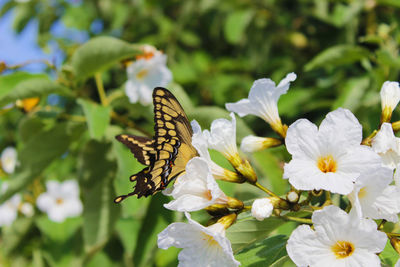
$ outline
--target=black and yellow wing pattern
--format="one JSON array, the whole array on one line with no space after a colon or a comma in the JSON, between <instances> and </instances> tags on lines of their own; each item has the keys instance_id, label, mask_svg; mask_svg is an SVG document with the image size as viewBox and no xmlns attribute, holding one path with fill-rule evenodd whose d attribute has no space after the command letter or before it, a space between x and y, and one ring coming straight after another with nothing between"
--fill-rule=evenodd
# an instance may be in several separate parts
<instances>
[{"instance_id":1,"label":"black and yellow wing pattern","mask_svg":"<svg viewBox=\"0 0 400 267\"><path fill-rule=\"evenodd\" d=\"M147 166L140 172L131 176L130 181L136 181L134 191L128 194L117 197L114 201L118 203L130 196L135 195L139 198L143 196L147 197L156 193L161 190L165 189L170 182L185 171L185 166L190 159L198 155L198 153L192 145L192 138L193 132L187 117L181 105L171 92L164 88L158 87L153 90L154 118L155 125L154 129L155 133L154 139L126 134L117 135L116 139L126 145L131 151L139 162Z\"/></svg>"}]
</instances>

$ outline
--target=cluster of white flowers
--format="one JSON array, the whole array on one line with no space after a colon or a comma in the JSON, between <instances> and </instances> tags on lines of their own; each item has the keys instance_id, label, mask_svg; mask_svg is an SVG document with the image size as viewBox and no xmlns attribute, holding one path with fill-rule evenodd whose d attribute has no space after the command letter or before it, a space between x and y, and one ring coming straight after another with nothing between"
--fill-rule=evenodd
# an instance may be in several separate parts
<instances>
[{"instance_id":1,"label":"cluster of white flowers","mask_svg":"<svg viewBox=\"0 0 400 267\"><path fill-rule=\"evenodd\" d=\"M284 167L283 178L288 180L292 187L286 198L281 198L259 185L256 176L248 175L252 170L246 160L242 159L236 144L236 116L231 112L231 120L219 119L212 122L210 129L202 131L197 122L191 122L194 133L192 143L201 155L190 160L186 167L186 173L178 179L172 188L166 190L165 194L175 198L164 207L185 213L189 223L173 223L158 235L158 247L165 249L173 245L183 249L179 255L179 266L237 266L240 264L234 258L229 240L225 238L225 231L235 220L238 213L251 209L252 216L258 220L263 220L275 214L275 209L295 211L310 204L309 200L300 201L302 191L316 192L321 191L327 192L325 204L313 213L309 223L313 224L313 228L307 225L299 225L292 233L286 246L288 254L297 266L380 266L380 258L376 255L384 249L389 234L382 231L374 220L397 222L400 211L400 169L396 171L400 164L400 138L395 137L390 120L392 113L400 99L400 88L397 82L385 82L381 90L382 113L380 130L363 140L361 125L351 111L341 108L327 114L325 118L318 127L307 119L299 119L288 127L280 119L277 105L280 95L285 94L296 77L295 73L289 73L277 86L269 79L256 80L250 90L248 99L226 104L226 108L242 117L250 114L258 116L265 120L282 139L252 136L242 139L241 151L252 152L284 143L292 158ZM218 186L215 179L241 183L246 181L262 189L271 196L254 200L251 207L246 208L237 204L242 201L227 196ZM221 207L228 211L222 218L230 216L231 220L220 220L209 227L205 227L192 220L187 213L203 209L214 211ZM224 155L234 167L234 172L226 170L211 160L208 149L215 149ZM349 213L332 204L330 193L338 194L348 198L351 204L351 209Z\"/></svg>"},{"instance_id":2,"label":"cluster of white flowers","mask_svg":"<svg viewBox=\"0 0 400 267\"><path fill-rule=\"evenodd\" d=\"M61 183L54 181L49 181L46 183L47 191L38 196L36 202L38 209L48 214L49 219L56 222L63 222L66 218L78 216L82 213L82 204L79 198L79 186L75 180L71 180ZM0 205L0 226L10 226L16 219L19 212L28 217L34 216L34 208L31 203L23 201L21 194L16 194ZM17 152L15 148L11 147L7 147L1 154L1 166L4 172L8 174L14 173L15 168L17 165ZM0 195L5 193L8 187L8 183L4 181L1 185Z\"/></svg>"},{"instance_id":3,"label":"cluster of white flowers","mask_svg":"<svg viewBox=\"0 0 400 267\"><path fill-rule=\"evenodd\" d=\"M128 79L125 85L125 91L131 103L135 103L139 101L142 105L149 105L152 101L152 89L159 86L164 87L172 81L172 74L166 65L167 56L153 47L146 44L143 48L143 54L139 55L136 60L127 67L127 73Z\"/></svg>"}]
</instances>

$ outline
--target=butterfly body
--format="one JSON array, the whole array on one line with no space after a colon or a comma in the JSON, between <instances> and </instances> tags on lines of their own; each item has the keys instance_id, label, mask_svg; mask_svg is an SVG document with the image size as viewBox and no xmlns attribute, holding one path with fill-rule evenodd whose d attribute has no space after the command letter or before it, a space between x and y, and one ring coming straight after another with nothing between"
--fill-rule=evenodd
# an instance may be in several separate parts
<instances>
[{"instance_id":1,"label":"butterfly body","mask_svg":"<svg viewBox=\"0 0 400 267\"><path fill-rule=\"evenodd\" d=\"M136 181L134 191L128 194L117 197L114 201L118 203L129 196L135 195L139 198L143 196L147 197L165 189L172 180L182 174L185 170L186 163L192 158L198 155L191 143L193 133L189 122L183 109L173 94L166 89L159 87L154 89L153 96L155 129L155 135L153 139L150 138L124 134L116 136L116 139L126 145L132 152L139 162L147 166L140 172L131 176L130 181Z\"/></svg>"}]
</instances>

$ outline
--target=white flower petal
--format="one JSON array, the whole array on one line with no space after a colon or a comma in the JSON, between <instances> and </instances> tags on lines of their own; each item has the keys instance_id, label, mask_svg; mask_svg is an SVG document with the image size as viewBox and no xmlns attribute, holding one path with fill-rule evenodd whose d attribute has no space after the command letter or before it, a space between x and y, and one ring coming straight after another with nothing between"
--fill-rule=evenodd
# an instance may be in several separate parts
<instances>
[{"instance_id":1,"label":"white flower petal","mask_svg":"<svg viewBox=\"0 0 400 267\"><path fill-rule=\"evenodd\" d=\"M232 249L229 241L224 234L224 227L218 227L218 225L214 225L209 227L205 227L192 220L191 219L189 214L185 213L189 223L174 223L170 225L158 235L158 247L164 249L173 246L184 249L178 254L179 266L194 266L198 267L207 266L211 267L228 266L238 266L240 263L234 259Z\"/></svg>"},{"instance_id":2,"label":"white flower petal","mask_svg":"<svg viewBox=\"0 0 400 267\"><path fill-rule=\"evenodd\" d=\"M47 213L50 220L57 222L63 222L66 218L71 217L79 216L82 212L83 208L81 200L79 198L79 188L78 183L74 180L67 180L66 182L60 183L56 181L48 181L46 184L48 191L41 194L37 199L36 204L40 210Z\"/></svg>"},{"instance_id":3,"label":"white flower petal","mask_svg":"<svg viewBox=\"0 0 400 267\"><path fill-rule=\"evenodd\" d=\"M4 171L5 172L9 174L15 173L14 172L14 171L17 165L17 152L15 148L13 147L7 147L2 151L0 160L1 162L1 166Z\"/></svg>"},{"instance_id":4,"label":"white flower petal","mask_svg":"<svg viewBox=\"0 0 400 267\"><path fill-rule=\"evenodd\" d=\"M212 175L206 160L199 157L195 157L188 162L186 166L186 172L183 176L179 177L179 181L174 186L171 195L175 200L163 206L169 209L180 211L193 211L200 210L208 206L215 204L223 204L227 199L224 193L220 190L218 185Z\"/></svg>"},{"instance_id":5,"label":"white flower petal","mask_svg":"<svg viewBox=\"0 0 400 267\"><path fill-rule=\"evenodd\" d=\"M243 99L235 103L226 103L226 109L236 113L242 117L249 114L255 115L260 117L266 121L271 124L280 123L280 119L277 106L277 103L281 95L286 93L289 88L291 82L296 79L296 75L294 73L290 73L276 86L272 80L268 79L260 79L255 81L252 86L250 90L248 99Z\"/></svg>"},{"instance_id":6,"label":"white flower petal","mask_svg":"<svg viewBox=\"0 0 400 267\"><path fill-rule=\"evenodd\" d=\"M319 134L325 138L323 139L329 140L330 143L334 142L343 146L348 145L346 146L360 145L362 138L362 127L355 116L347 109L340 108L327 114L326 118L322 121L319 130Z\"/></svg>"},{"instance_id":7,"label":"white flower petal","mask_svg":"<svg viewBox=\"0 0 400 267\"><path fill-rule=\"evenodd\" d=\"M141 104L146 105L150 104L152 101L152 92L154 88L159 86L163 87L167 86L172 79L172 75L171 71L167 68L166 63L167 59L166 55L159 52L154 54L151 58L147 59L139 59L134 62L127 67L127 72L128 80L125 85L125 91L131 103L135 103L139 101Z\"/></svg>"},{"instance_id":8,"label":"white flower petal","mask_svg":"<svg viewBox=\"0 0 400 267\"><path fill-rule=\"evenodd\" d=\"M392 127L390 123L383 123L380 130L372 140L372 149L381 156L384 165L392 169L396 168L396 165L400 163L400 138L395 137Z\"/></svg>"},{"instance_id":9,"label":"white flower petal","mask_svg":"<svg viewBox=\"0 0 400 267\"><path fill-rule=\"evenodd\" d=\"M288 241L287 246L288 256L299 266L373 266L380 266L380 262L376 254L380 252L384 249L387 239L385 233L378 231L375 221L364 219L360 220L347 214L336 206L327 206L322 209L313 213L312 220L314 224L314 231L308 226L302 225L296 228L292 233ZM346 254L348 250L343 245L351 249L352 253ZM334 252L339 248L343 251Z\"/></svg>"},{"instance_id":10,"label":"white flower petal","mask_svg":"<svg viewBox=\"0 0 400 267\"><path fill-rule=\"evenodd\" d=\"M210 128L210 132L205 130L203 133L207 137L208 141L209 147L218 151L222 153L227 157L236 156L238 153L236 143L236 121L235 117L233 113L230 114L232 121L224 119L217 119L213 121Z\"/></svg>"}]
</instances>

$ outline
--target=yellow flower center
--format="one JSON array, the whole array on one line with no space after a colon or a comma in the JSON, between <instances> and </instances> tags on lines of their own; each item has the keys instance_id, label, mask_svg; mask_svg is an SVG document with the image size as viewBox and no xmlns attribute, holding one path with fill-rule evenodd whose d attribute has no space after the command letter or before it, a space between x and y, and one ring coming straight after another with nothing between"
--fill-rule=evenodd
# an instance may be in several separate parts
<instances>
[{"instance_id":1,"label":"yellow flower center","mask_svg":"<svg viewBox=\"0 0 400 267\"><path fill-rule=\"evenodd\" d=\"M207 235L206 233L202 232L203 238L202 236L202 240L204 240L207 244L207 245L211 247L212 246L219 246L219 243L215 240L213 236Z\"/></svg>"},{"instance_id":2,"label":"yellow flower center","mask_svg":"<svg viewBox=\"0 0 400 267\"><path fill-rule=\"evenodd\" d=\"M353 244L347 241L337 241L331 248L337 259L341 259L345 258L349 256L353 253L355 249Z\"/></svg>"},{"instance_id":3,"label":"yellow flower center","mask_svg":"<svg viewBox=\"0 0 400 267\"><path fill-rule=\"evenodd\" d=\"M327 156L318 158L317 165L320 170L325 173L332 172L336 172L337 170L337 163L333 157L334 156L329 155Z\"/></svg>"},{"instance_id":4,"label":"yellow flower center","mask_svg":"<svg viewBox=\"0 0 400 267\"><path fill-rule=\"evenodd\" d=\"M206 190L208 191L204 192L204 198L208 199L209 201L213 199L212 198L211 190Z\"/></svg>"},{"instance_id":5,"label":"yellow flower center","mask_svg":"<svg viewBox=\"0 0 400 267\"><path fill-rule=\"evenodd\" d=\"M147 69L146 69L142 69L144 70L139 71L136 76L137 79L142 80L146 75L147 77L148 71Z\"/></svg>"},{"instance_id":6,"label":"yellow flower center","mask_svg":"<svg viewBox=\"0 0 400 267\"><path fill-rule=\"evenodd\" d=\"M149 60L154 57L154 53L152 52L146 52L144 53L136 56L137 61L138 60L141 59Z\"/></svg>"},{"instance_id":7,"label":"yellow flower center","mask_svg":"<svg viewBox=\"0 0 400 267\"><path fill-rule=\"evenodd\" d=\"M60 205L65 201L61 198L57 198L56 200L56 204L59 205Z\"/></svg>"},{"instance_id":8,"label":"yellow flower center","mask_svg":"<svg viewBox=\"0 0 400 267\"><path fill-rule=\"evenodd\" d=\"M365 197L367 193L366 187L362 187L364 188L361 188L358 194L358 196L360 199Z\"/></svg>"}]
</instances>

